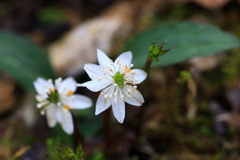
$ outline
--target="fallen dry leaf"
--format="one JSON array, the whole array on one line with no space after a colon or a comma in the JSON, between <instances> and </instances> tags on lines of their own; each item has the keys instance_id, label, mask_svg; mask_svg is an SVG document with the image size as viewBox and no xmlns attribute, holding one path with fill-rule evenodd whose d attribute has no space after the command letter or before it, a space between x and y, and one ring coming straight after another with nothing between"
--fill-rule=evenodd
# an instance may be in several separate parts
<instances>
[{"instance_id":1,"label":"fallen dry leaf","mask_svg":"<svg viewBox=\"0 0 240 160\"><path fill-rule=\"evenodd\" d=\"M16 106L17 98L15 95L16 85L14 81L10 76L3 72L0 72L0 114L10 111Z\"/></svg>"},{"instance_id":2,"label":"fallen dry leaf","mask_svg":"<svg viewBox=\"0 0 240 160\"><path fill-rule=\"evenodd\" d=\"M79 74L83 71L83 67L85 63L95 63L97 60L96 49L100 49L107 54L115 53L116 51L119 52L126 41L128 36L133 32L130 31L135 31L140 28L144 28L146 24L144 20L150 17L145 15L152 15L159 7L165 5L155 0L151 0L147 2L130 1L126 2L119 2L112 6L101 15L92 19L86 21L78 25L63 37L60 41L56 42L49 47L50 57L53 66L59 75L64 76L74 76Z\"/></svg>"},{"instance_id":3,"label":"fallen dry leaf","mask_svg":"<svg viewBox=\"0 0 240 160\"><path fill-rule=\"evenodd\" d=\"M86 63L96 62L97 58L96 53L96 49L100 49L107 54L111 51L115 38L119 36L124 39L131 29L131 21L133 17L131 13L133 12L131 5L127 5L126 2L113 7L103 15L87 21L77 26L72 30L60 41L53 44L49 47L50 57L52 63L59 75L66 75L71 76L79 74L83 71L83 65Z\"/></svg>"}]
</instances>

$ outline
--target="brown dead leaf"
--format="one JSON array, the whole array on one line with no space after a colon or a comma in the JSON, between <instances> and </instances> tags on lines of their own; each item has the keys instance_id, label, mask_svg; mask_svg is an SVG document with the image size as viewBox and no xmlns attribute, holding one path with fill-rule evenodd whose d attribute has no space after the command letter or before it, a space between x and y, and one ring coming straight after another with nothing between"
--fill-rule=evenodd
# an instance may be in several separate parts
<instances>
[{"instance_id":1,"label":"brown dead leaf","mask_svg":"<svg viewBox=\"0 0 240 160\"><path fill-rule=\"evenodd\" d=\"M17 98L15 96L15 90L16 88L15 83L12 78L3 72L0 72L0 114L6 112L7 112L14 108L15 105L17 101Z\"/></svg>"},{"instance_id":2,"label":"brown dead leaf","mask_svg":"<svg viewBox=\"0 0 240 160\"><path fill-rule=\"evenodd\" d=\"M100 49L108 55L111 50L113 45L114 47L116 37L122 37L119 39L124 39L131 29L133 16L132 12L134 11L131 5L127 5L127 3L121 3L110 8L106 13L98 17L89 20L77 26L72 30L60 41L53 44L49 47L50 54L50 58L53 65L59 75L76 75L83 71L83 65L86 63L96 62L97 58L96 53L96 49Z\"/></svg>"},{"instance_id":3,"label":"brown dead leaf","mask_svg":"<svg viewBox=\"0 0 240 160\"><path fill-rule=\"evenodd\" d=\"M68 33L59 41L53 44L49 47L50 57L53 66L59 75L64 76L74 76L80 74L83 70L83 65L86 63L95 63L97 60L96 49L100 49L107 54L118 52L122 47L127 38L127 36L131 34L131 31L135 31L140 28L146 25L144 19L148 19L161 5L165 5L156 0L150 0L146 2L142 1L120 1L111 7L99 16L92 19L86 21L78 25L74 28Z\"/></svg>"}]
</instances>

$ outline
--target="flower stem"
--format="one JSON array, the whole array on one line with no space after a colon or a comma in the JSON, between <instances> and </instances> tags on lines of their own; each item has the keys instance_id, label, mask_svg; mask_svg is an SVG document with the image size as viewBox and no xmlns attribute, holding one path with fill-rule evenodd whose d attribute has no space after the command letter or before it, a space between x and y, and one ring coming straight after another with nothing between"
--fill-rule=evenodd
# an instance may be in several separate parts
<instances>
[{"instance_id":1,"label":"flower stem","mask_svg":"<svg viewBox=\"0 0 240 160\"><path fill-rule=\"evenodd\" d=\"M148 86L149 88L150 74L150 70L152 62L152 59L148 56L146 60L145 67L144 69L147 74L147 77L143 84L143 92L144 90L143 94L145 101L144 105L142 105L139 113L139 120L138 125L136 130L138 135L141 135L141 124L143 124L144 118L143 120L144 116L143 118L147 105L148 106L149 93Z\"/></svg>"},{"instance_id":2,"label":"flower stem","mask_svg":"<svg viewBox=\"0 0 240 160\"><path fill-rule=\"evenodd\" d=\"M144 69L147 74L149 74L152 61L152 59L148 56L145 64L145 68ZM149 77L148 75L147 77Z\"/></svg>"},{"instance_id":3,"label":"flower stem","mask_svg":"<svg viewBox=\"0 0 240 160\"><path fill-rule=\"evenodd\" d=\"M147 74L147 77L143 84L143 92L144 90L143 94L145 95L143 95L145 98L146 101L148 98L149 92L148 91L150 76L150 70L152 62L152 59L148 56L146 60L145 66L144 69ZM144 106L141 107L144 108ZM142 108L141 110L143 110Z\"/></svg>"},{"instance_id":4,"label":"flower stem","mask_svg":"<svg viewBox=\"0 0 240 160\"><path fill-rule=\"evenodd\" d=\"M109 108L104 112L103 123L104 134L105 148L105 152L108 158L111 159L111 145L110 140L111 142L110 135L110 129L109 131L110 122L111 108Z\"/></svg>"},{"instance_id":5,"label":"flower stem","mask_svg":"<svg viewBox=\"0 0 240 160\"><path fill-rule=\"evenodd\" d=\"M77 123L76 122L76 117L72 114L74 128L73 137L74 144L76 147L80 145L80 143L83 147L83 136L80 134Z\"/></svg>"}]
</instances>

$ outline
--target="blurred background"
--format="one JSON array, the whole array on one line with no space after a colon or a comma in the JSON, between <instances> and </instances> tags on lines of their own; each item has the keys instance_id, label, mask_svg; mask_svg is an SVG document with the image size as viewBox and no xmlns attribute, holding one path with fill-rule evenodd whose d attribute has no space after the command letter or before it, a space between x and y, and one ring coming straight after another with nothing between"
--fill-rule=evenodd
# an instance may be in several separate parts
<instances>
[{"instance_id":1,"label":"blurred background","mask_svg":"<svg viewBox=\"0 0 240 160\"><path fill-rule=\"evenodd\" d=\"M185 22L194 22L194 24L215 26L237 38L240 38L240 0L234 0L99 0L0 0L0 27L1 31L0 38L0 63L0 159L5 160L17 159L22 160L54 160L61 159L56 149L59 143L75 149L77 144L73 136L69 136L63 132L59 125L52 129L48 128L45 116L41 116L36 107L35 92L31 83L38 77L51 78L72 76L80 83L90 80L82 68L85 63L97 63L96 48L101 49L113 59L130 47L132 43L138 42L136 36L156 24L160 25L170 22L178 23ZM149 95L145 99L144 110L138 107L126 105L126 117L124 123L120 125L112 116L110 124L110 148L104 147L104 131L102 123L103 115L94 116L95 104L90 109L73 111L82 138L85 160L104 160L109 159L122 160L240 160L240 47L233 46L221 50L218 54L205 57L196 56L180 63L176 63L162 67L153 67L149 76L149 84L146 91L140 84L138 89L145 95ZM77 92L89 96L95 103L99 93L93 93L84 88L78 88ZM169 40L166 47L175 50ZM146 42L146 47L150 45L154 39ZM198 38L201 34L191 36ZM156 41L157 45L164 41ZM208 32L209 40L212 35ZM176 33L173 37L179 37ZM187 40L187 36L182 41Z\"/></svg>"}]
</instances>

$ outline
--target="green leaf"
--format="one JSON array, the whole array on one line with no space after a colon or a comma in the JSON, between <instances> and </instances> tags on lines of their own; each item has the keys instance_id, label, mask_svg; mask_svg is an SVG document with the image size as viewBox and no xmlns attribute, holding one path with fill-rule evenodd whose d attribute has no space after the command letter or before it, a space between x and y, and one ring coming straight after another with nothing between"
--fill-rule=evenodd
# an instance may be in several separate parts
<instances>
[{"instance_id":1,"label":"green leaf","mask_svg":"<svg viewBox=\"0 0 240 160\"><path fill-rule=\"evenodd\" d=\"M84 154L83 149L81 144L79 144L76 150L77 154L76 152L78 158L81 159L79 158L83 158Z\"/></svg>"},{"instance_id":2,"label":"green leaf","mask_svg":"<svg viewBox=\"0 0 240 160\"><path fill-rule=\"evenodd\" d=\"M84 152L83 152L81 144L79 144L79 146L77 148L77 154L75 154L71 148L64 146L60 144L59 145L57 148L57 150L61 157L67 160L82 160L83 158Z\"/></svg>"},{"instance_id":3,"label":"green leaf","mask_svg":"<svg viewBox=\"0 0 240 160\"><path fill-rule=\"evenodd\" d=\"M37 77L50 78L54 78L55 76L54 72L47 56L47 55L46 51L29 39L9 32L4 31L0 31L0 69L8 73L9 74L18 81L18 82L24 89L29 90L34 90L33 83L33 81L35 81Z\"/></svg>"},{"instance_id":4,"label":"green leaf","mask_svg":"<svg viewBox=\"0 0 240 160\"><path fill-rule=\"evenodd\" d=\"M56 24L63 23L66 19L66 18L64 14L59 8L60 7L51 6L47 6L37 11L36 16L39 21L43 23L52 24Z\"/></svg>"},{"instance_id":5,"label":"green leaf","mask_svg":"<svg viewBox=\"0 0 240 160\"><path fill-rule=\"evenodd\" d=\"M154 41L158 44L160 44L167 40L167 42L164 46L165 50L166 49L172 48L168 53L160 57L159 56L160 63L153 62L153 66L164 66L172 64L181 62L194 57L201 56L207 56L237 47L239 46L239 42L237 38L230 34L226 32L224 32L213 26L207 25L201 25L193 23L187 22L182 23L167 23L163 25L156 25L136 35L126 46L124 51L130 50L133 54L133 62L134 66L142 68L145 64L146 58L148 54L149 45Z\"/></svg>"}]
</instances>

